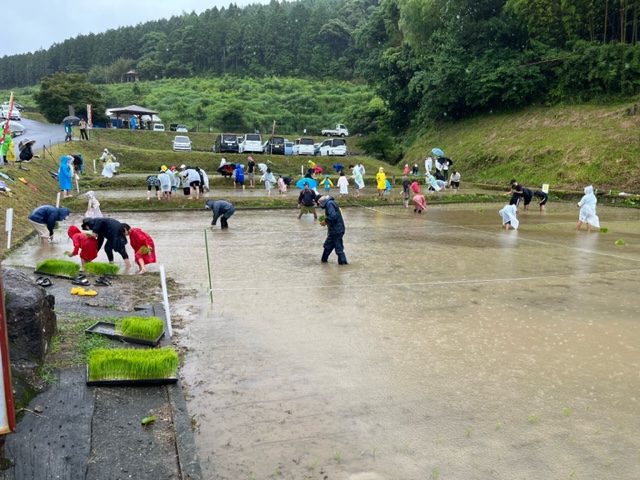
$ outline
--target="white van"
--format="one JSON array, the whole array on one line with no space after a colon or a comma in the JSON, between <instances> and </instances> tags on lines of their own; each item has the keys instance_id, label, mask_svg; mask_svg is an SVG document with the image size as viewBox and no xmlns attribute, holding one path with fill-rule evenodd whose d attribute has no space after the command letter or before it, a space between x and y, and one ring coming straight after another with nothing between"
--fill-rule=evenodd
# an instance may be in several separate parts
<instances>
[{"instance_id":1,"label":"white van","mask_svg":"<svg viewBox=\"0 0 640 480\"><path fill-rule=\"evenodd\" d=\"M322 142L319 148L318 154L322 156L346 156L346 142L344 138L331 138Z\"/></svg>"},{"instance_id":2,"label":"white van","mask_svg":"<svg viewBox=\"0 0 640 480\"><path fill-rule=\"evenodd\" d=\"M263 145L262 140L260 134L250 133L252 134L245 134L242 138L242 140L239 144L239 153L245 153L249 152L254 153L263 153Z\"/></svg>"},{"instance_id":3,"label":"white van","mask_svg":"<svg viewBox=\"0 0 640 480\"><path fill-rule=\"evenodd\" d=\"M157 123L153 125L153 131L160 131L164 132L165 130L165 128L163 124L159 124Z\"/></svg>"},{"instance_id":4,"label":"white van","mask_svg":"<svg viewBox=\"0 0 640 480\"><path fill-rule=\"evenodd\" d=\"M293 154L300 155L314 155L314 142L312 138L308 137L301 137L296 139L293 148Z\"/></svg>"}]
</instances>

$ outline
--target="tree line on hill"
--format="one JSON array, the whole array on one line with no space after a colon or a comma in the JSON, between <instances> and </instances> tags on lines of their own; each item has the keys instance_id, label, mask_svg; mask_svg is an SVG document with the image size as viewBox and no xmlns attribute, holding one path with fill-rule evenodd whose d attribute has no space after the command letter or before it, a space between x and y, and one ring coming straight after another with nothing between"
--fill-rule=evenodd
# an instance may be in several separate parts
<instances>
[{"instance_id":1,"label":"tree line on hill","mask_svg":"<svg viewBox=\"0 0 640 480\"><path fill-rule=\"evenodd\" d=\"M81 73L93 84L119 82L124 72L133 66L145 80L195 76L291 76L332 79L365 79L384 104L363 105L359 114L362 133L389 135L439 119L449 119L541 102L579 102L635 95L640 89L639 0L417 0L303 0L292 2L272 0L270 4L210 9L199 15L195 13L89 35L82 35L37 52L0 58L0 87L32 85L54 72Z\"/></svg>"}]
</instances>

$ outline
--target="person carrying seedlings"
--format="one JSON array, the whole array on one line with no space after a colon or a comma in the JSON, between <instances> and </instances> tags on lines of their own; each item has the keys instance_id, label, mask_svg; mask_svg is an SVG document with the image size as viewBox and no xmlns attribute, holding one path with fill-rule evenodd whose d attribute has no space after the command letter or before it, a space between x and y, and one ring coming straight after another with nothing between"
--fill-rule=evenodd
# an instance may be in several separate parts
<instances>
[{"instance_id":1,"label":"person carrying seedlings","mask_svg":"<svg viewBox=\"0 0 640 480\"><path fill-rule=\"evenodd\" d=\"M70 212L68 208L64 207L57 207L49 205L44 205L37 207L29 214L28 218L30 222L39 234L41 243L51 243L53 240L55 223L67 218Z\"/></svg>"},{"instance_id":2,"label":"person carrying seedlings","mask_svg":"<svg viewBox=\"0 0 640 480\"><path fill-rule=\"evenodd\" d=\"M129 237L130 244L134 251L134 260L139 268L138 274L142 274L146 272L145 265L156 262L156 258L154 241L146 232L139 228L131 227L127 224L123 222L122 226L125 235Z\"/></svg>"},{"instance_id":3,"label":"person carrying seedlings","mask_svg":"<svg viewBox=\"0 0 640 480\"><path fill-rule=\"evenodd\" d=\"M124 261L126 270L131 266L128 255L126 251L127 239L124 233L123 225L115 219L102 217L103 218L85 218L82 223L81 230L91 230L97 239L99 252L104 242L104 249L110 264L114 262L114 251L120 254Z\"/></svg>"},{"instance_id":4,"label":"person carrying seedlings","mask_svg":"<svg viewBox=\"0 0 640 480\"><path fill-rule=\"evenodd\" d=\"M316 200L320 207L325 210L325 218L319 223L323 226L327 226L327 237L323 245L324 250L320 261L327 264L329 256L334 249L338 258L339 265L348 265L346 256L344 252L343 239L345 231L345 226L340 208L333 198L329 195L317 196Z\"/></svg>"},{"instance_id":5,"label":"person carrying seedlings","mask_svg":"<svg viewBox=\"0 0 640 480\"><path fill-rule=\"evenodd\" d=\"M224 200L212 200L210 199L205 201L205 207L213 211L213 218L211 224L211 229L213 230L219 217L220 218L221 224L221 229L228 229L228 219L233 215L235 211L235 207L229 202Z\"/></svg>"},{"instance_id":6,"label":"person carrying seedlings","mask_svg":"<svg viewBox=\"0 0 640 480\"><path fill-rule=\"evenodd\" d=\"M539 205L540 211L544 211L546 205L548 201L548 194L542 190L536 190L533 192L533 196L539 199Z\"/></svg>"},{"instance_id":7,"label":"person carrying seedlings","mask_svg":"<svg viewBox=\"0 0 640 480\"><path fill-rule=\"evenodd\" d=\"M380 167L378 172L376 175L376 181L378 193L378 197L382 197L386 188L386 176L384 172L384 168Z\"/></svg>"},{"instance_id":8,"label":"person carrying seedlings","mask_svg":"<svg viewBox=\"0 0 640 480\"><path fill-rule=\"evenodd\" d=\"M85 218L99 218L103 216L100 209L100 204L96 197L94 191L89 191L85 193L85 197L87 198L88 202L87 210L85 214Z\"/></svg>"},{"instance_id":9,"label":"person carrying seedlings","mask_svg":"<svg viewBox=\"0 0 640 480\"><path fill-rule=\"evenodd\" d=\"M314 202L315 204L316 195L314 191L309 188L309 183L305 181L303 184L303 188L300 193L298 199L298 208L300 211L298 218L300 220L302 215L307 213L312 214L315 220L317 219L317 215L315 209Z\"/></svg>"},{"instance_id":10,"label":"person carrying seedlings","mask_svg":"<svg viewBox=\"0 0 640 480\"><path fill-rule=\"evenodd\" d=\"M577 205L580 209L579 214L579 219L577 225L577 230L580 230L583 223L587 223L587 232L590 232L592 226L598 228L600 227L599 218L596 214L596 208L597 200L592 186L588 186L583 189L585 194Z\"/></svg>"},{"instance_id":11,"label":"person carrying seedlings","mask_svg":"<svg viewBox=\"0 0 640 480\"><path fill-rule=\"evenodd\" d=\"M67 254L70 258L78 254L81 261L81 271L85 269L86 262L92 261L97 257L98 251L97 239L93 236L89 234L81 232L77 226L72 225L68 228L67 233L72 242L75 249Z\"/></svg>"},{"instance_id":12,"label":"person carrying seedlings","mask_svg":"<svg viewBox=\"0 0 640 480\"><path fill-rule=\"evenodd\" d=\"M507 231L511 228L517 229L519 225L519 222L517 218L517 209L515 205L509 204L511 205L505 205L499 212L502 218L502 223Z\"/></svg>"}]
</instances>

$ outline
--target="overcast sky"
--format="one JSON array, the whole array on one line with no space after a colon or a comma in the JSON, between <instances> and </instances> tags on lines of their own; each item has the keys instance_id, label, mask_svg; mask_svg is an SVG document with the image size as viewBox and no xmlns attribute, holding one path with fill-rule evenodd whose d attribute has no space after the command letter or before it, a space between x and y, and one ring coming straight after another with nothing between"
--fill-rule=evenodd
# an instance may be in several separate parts
<instances>
[{"instance_id":1,"label":"overcast sky","mask_svg":"<svg viewBox=\"0 0 640 480\"><path fill-rule=\"evenodd\" d=\"M53 44L75 37L80 34L99 33L122 26L134 25L148 21L160 19L192 12L200 13L215 6L219 8L228 6L232 2L227 0L83 0L64 2L49 0L30 0L20 8L10 8L14 15L5 15L9 11L5 6L0 36L0 56L32 52L41 48L46 50ZM266 0L239 0L232 3L242 6L252 3L266 3Z\"/></svg>"}]
</instances>

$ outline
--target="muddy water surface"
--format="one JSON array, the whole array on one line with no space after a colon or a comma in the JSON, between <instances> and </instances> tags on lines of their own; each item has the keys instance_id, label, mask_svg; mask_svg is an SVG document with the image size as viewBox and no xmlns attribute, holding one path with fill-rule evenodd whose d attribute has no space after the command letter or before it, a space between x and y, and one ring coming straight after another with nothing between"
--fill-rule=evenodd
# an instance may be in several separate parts
<instances>
[{"instance_id":1,"label":"muddy water surface","mask_svg":"<svg viewBox=\"0 0 640 480\"><path fill-rule=\"evenodd\" d=\"M501 231L497 205L466 205L430 208L420 216L400 207L345 209L347 266L318 263L326 230L307 218L297 221L295 211L235 212L228 231L207 232L213 299L210 303L204 231L210 220L208 212L149 214L119 218L149 232L156 241L159 259L172 277L201 294L174 304L175 313L189 316L176 341L189 349L183 370L190 412L198 422L196 440L205 478L370 479L548 479L640 478L640 331L637 280L640 269L640 218L637 211L599 208L600 220L610 233L575 232L576 207L553 204L547 213L522 213L520 231ZM10 260L27 264L34 254L21 253ZM613 244L618 237L626 240L624 247ZM59 245L33 250L69 248Z\"/></svg>"}]
</instances>

